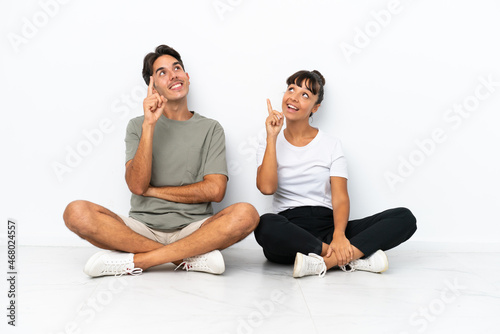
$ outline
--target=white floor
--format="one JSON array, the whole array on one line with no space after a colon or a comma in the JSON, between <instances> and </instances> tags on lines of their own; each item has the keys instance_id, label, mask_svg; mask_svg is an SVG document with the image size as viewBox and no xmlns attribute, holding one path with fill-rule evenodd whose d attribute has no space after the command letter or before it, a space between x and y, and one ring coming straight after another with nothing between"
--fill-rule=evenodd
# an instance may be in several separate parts
<instances>
[{"instance_id":1,"label":"white floor","mask_svg":"<svg viewBox=\"0 0 500 334\"><path fill-rule=\"evenodd\" d=\"M359 272L347 273L337 270L329 271L324 278L310 277L295 279L291 277L292 267L268 263L259 250L234 247L223 251L227 272L219 276L195 272L174 271L174 266L169 264L152 269L139 276L89 278L82 271L85 261L98 249L94 248L46 247L21 247L18 251L19 262L17 327L13 330L7 325L4 315L1 328L9 327L9 332L18 333L182 333L452 333L500 333L500 252L464 253L413 250L403 247L388 251L390 269L382 274Z\"/></svg>"}]
</instances>

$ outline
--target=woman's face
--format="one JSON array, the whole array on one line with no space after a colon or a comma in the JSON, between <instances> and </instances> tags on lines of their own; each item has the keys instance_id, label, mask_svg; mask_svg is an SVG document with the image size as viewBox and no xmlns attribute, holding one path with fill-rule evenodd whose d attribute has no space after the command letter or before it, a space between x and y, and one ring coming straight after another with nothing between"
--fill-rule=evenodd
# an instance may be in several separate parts
<instances>
[{"instance_id":1,"label":"woman's face","mask_svg":"<svg viewBox=\"0 0 500 334\"><path fill-rule=\"evenodd\" d=\"M287 90L284 94L282 104L282 109L285 116L287 120L295 121L305 119L309 119L310 114L316 112L320 105L315 103L318 99L318 95L313 93L306 87L305 82L302 82L302 87L295 84L292 84L288 86Z\"/></svg>"}]
</instances>

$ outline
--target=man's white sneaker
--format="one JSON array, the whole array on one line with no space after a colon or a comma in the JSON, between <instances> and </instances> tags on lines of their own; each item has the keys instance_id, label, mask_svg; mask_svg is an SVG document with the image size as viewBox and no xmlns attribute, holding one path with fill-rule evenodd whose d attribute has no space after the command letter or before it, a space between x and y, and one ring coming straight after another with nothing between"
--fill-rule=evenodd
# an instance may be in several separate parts
<instances>
[{"instance_id":1,"label":"man's white sneaker","mask_svg":"<svg viewBox=\"0 0 500 334\"><path fill-rule=\"evenodd\" d=\"M225 266L223 256L219 250L214 250L214 251L184 259L182 263L176 268L176 270L183 265L182 269L189 271L197 271L210 273L215 274L222 274L225 270Z\"/></svg>"},{"instance_id":2,"label":"man's white sneaker","mask_svg":"<svg viewBox=\"0 0 500 334\"><path fill-rule=\"evenodd\" d=\"M357 270L379 273L386 271L388 268L388 259L386 255L382 250L378 250L378 251L374 253L370 256L364 259L358 259L350 262L345 266L340 267L343 271L350 272ZM350 269L346 269L346 266L350 266Z\"/></svg>"},{"instance_id":3,"label":"man's white sneaker","mask_svg":"<svg viewBox=\"0 0 500 334\"><path fill-rule=\"evenodd\" d=\"M133 260L134 254L115 251L104 250L93 255L87 262L84 269L84 272L91 277L96 277L110 275L120 276L124 274L138 275L138 274L142 273L142 269L134 267L134 263Z\"/></svg>"},{"instance_id":4,"label":"man's white sneaker","mask_svg":"<svg viewBox=\"0 0 500 334\"><path fill-rule=\"evenodd\" d=\"M302 277L308 275L318 275L323 278L326 273L327 269L325 262L322 257L316 254L312 253L305 255L301 253L297 253L296 255L293 272L293 277L297 278Z\"/></svg>"}]
</instances>

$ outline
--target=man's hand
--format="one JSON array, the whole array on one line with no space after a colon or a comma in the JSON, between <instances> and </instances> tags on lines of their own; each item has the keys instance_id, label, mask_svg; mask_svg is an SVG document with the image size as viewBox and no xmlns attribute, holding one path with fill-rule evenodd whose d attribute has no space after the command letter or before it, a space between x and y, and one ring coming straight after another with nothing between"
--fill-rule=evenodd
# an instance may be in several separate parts
<instances>
[{"instance_id":1,"label":"man's hand","mask_svg":"<svg viewBox=\"0 0 500 334\"><path fill-rule=\"evenodd\" d=\"M354 252L353 247L348 239L343 235L336 234L334 233L332 242L330 244L327 252L326 257L330 257L334 253L337 259L337 266L343 266L347 264L353 260Z\"/></svg>"},{"instance_id":2,"label":"man's hand","mask_svg":"<svg viewBox=\"0 0 500 334\"><path fill-rule=\"evenodd\" d=\"M150 81L148 88L147 96L143 102L144 115L145 117L144 122L149 125L154 125L162 115L167 99L160 95L158 92L154 91L154 80L152 75Z\"/></svg>"},{"instance_id":3,"label":"man's hand","mask_svg":"<svg viewBox=\"0 0 500 334\"><path fill-rule=\"evenodd\" d=\"M266 125L267 136L270 137L277 137L283 125L284 119L283 113L281 113L277 111L272 109L271 103L269 99L267 99L268 114L269 114L267 118L265 123Z\"/></svg>"}]
</instances>

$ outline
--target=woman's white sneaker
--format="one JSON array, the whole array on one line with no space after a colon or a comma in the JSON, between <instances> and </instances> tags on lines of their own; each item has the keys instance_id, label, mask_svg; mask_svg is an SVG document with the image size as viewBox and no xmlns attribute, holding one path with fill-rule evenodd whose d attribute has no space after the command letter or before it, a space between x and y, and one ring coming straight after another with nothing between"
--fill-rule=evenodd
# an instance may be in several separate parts
<instances>
[{"instance_id":1,"label":"woman's white sneaker","mask_svg":"<svg viewBox=\"0 0 500 334\"><path fill-rule=\"evenodd\" d=\"M386 255L382 250L378 250L378 251L374 253L370 256L364 259L359 259L352 261L345 266L339 266L343 271L350 272L358 270L362 271L366 271L378 273L381 273L387 270L389 265L388 263L388 259ZM350 269L345 268L348 266Z\"/></svg>"},{"instance_id":2,"label":"woman's white sneaker","mask_svg":"<svg viewBox=\"0 0 500 334\"><path fill-rule=\"evenodd\" d=\"M301 253L297 253L296 255L293 272L293 277L297 278L309 275L317 275L322 277L326 274L327 268L325 263L322 257L318 255L313 253L309 253L309 255L305 255Z\"/></svg>"},{"instance_id":3,"label":"woman's white sneaker","mask_svg":"<svg viewBox=\"0 0 500 334\"><path fill-rule=\"evenodd\" d=\"M87 262L84 268L84 272L91 277L97 277L111 275L120 276L124 274L138 275L138 274L142 273L142 269L134 267L134 261L133 263L134 254L115 251L104 250L93 255Z\"/></svg>"},{"instance_id":4,"label":"woman's white sneaker","mask_svg":"<svg viewBox=\"0 0 500 334\"><path fill-rule=\"evenodd\" d=\"M214 251L184 259L182 263L176 268L176 270L183 265L182 269L189 271L197 271L210 273L215 274L222 274L225 270L225 266L223 256L219 250L214 250Z\"/></svg>"}]
</instances>

